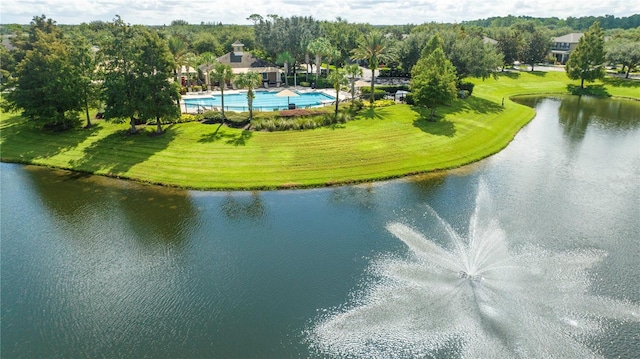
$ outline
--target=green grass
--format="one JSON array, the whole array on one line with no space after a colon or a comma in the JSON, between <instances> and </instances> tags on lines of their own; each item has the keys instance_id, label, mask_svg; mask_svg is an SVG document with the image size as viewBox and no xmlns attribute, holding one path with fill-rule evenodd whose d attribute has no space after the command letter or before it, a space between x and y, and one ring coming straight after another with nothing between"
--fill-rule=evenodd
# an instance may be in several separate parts
<instances>
[{"instance_id":1,"label":"green grass","mask_svg":"<svg viewBox=\"0 0 640 359\"><path fill-rule=\"evenodd\" d=\"M136 135L126 135L127 126L101 122L90 129L79 129L63 133L51 133L38 129L19 115L2 113L0 121L1 161L27 163L62 168L152 183L196 189L252 189L309 187L377 180L461 166L482 159L503 149L521 128L533 118L534 110L508 100L513 95L537 93L567 93L569 85L578 84L567 79L564 73L539 73L502 76L497 80L477 80L473 97L439 109L437 122L428 122L421 117L419 110L407 105L400 105L363 111L359 118L346 124L312 130L279 132L253 132L198 123L187 123L169 126L162 136L151 136L153 125ZM610 82L601 85L610 95L638 98L638 82ZM505 97L505 107L500 105Z\"/></svg>"}]
</instances>

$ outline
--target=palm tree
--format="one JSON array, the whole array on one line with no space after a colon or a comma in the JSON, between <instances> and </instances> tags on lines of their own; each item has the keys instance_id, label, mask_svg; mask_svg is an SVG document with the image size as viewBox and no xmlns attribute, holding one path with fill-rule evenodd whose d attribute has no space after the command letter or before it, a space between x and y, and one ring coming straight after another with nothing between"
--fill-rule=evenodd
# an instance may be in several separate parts
<instances>
[{"instance_id":1,"label":"palm tree","mask_svg":"<svg viewBox=\"0 0 640 359\"><path fill-rule=\"evenodd\" d=\"M211 90L210 89L210 73L213 69L213 67L217 60L214 54L210 52L206 52L201 54L198 58L198 64L201 65L205 76L205 82L207 87L207 91Z\"/></svg>"},{"instance_id":2,"label":"palm tree","mask_svg":"<svg viewBox=\"0 0 640 359\"><path fill-rule=\"evenodd\" d=\"M288 51L286 51L279 54L278 54L277 58L276 63L284 65L285 79L285 86L288 87L288 82L289 64L293 63L294 61L293 57L292 57Z\"/></svg>"},{"instance_id":3,"label":"palm tree","mask_svg":"<svg viewBox=\"0 0 640 359\"><path fill-rule=\"evenodd\" d=\"M247 98L249 110L249 121L252 121L253 104L253 100L255 97L253 89L260 87L263 79L261 74L257 72L253 71L249 71L244 73L238 74L237 79L236 77L235 85L241 88L247 88Z\"/></svg>"},{"instance_id":4,"label":"palm tree","mask_svg":"<svg viewBox=\"0 0 640 359\"><path fill-rule=\"evenodd\" d=\"M221 111L223 124L225 119L224 108L224 89L227 82L233 80L234 76L235 76L232 71L232 67L230 65L217 62L213 67L213 71L211 73L213 80L220 83L221 97Z\"/></svg>"},{"instance_id":5,"label":"palm tree","mask_svg":"<svg viewBox=\"0 0 640 359\"><path fill-rule=\"evenodd\" d=\"M329 74L329 67L332 60L336 60L339 58L340 54L339 50L333 46L331 45L330 45L325 48L325 52L324 55L326 58L326 69L327 77ZM336 64L336 69L337 67L337 62Z\"/></svg>"},{"instance_id":6,"label":"palm tree","mask_svg":"<svg viewBox=\"0 0 640 359\"><path fill-rule=\"evenodd\" d=\"M171 53L176 64L177 69L174 69L174 75L176 83L180 83L179 79L182 75L182 67L184 64L184 55L186 54L187 46L186 42L181 38L177 36L171 36L168 41L168 46Z\"/></svg>"},{"instance_id":7,"label":"palm tree","mask_svg":"<svg viewBox=\"0 0 640 359\"><path fill-rule=\"evenodd\" d=\"M351 86L351 101L353 105L355 94L355 83L356 77L361 77L363 74L363 72L359 65L354 63L355 64L350 64L345 66L345 72L346 74L349 78Z\"/></svg>"},{"instance_id":8,"label":"palm tree","mask_svg":"<svg viewBox=\"0 0 640 359\"><path fill-rule=\"evenodd\" d=\"M187 81L186 83L188 90L191 90L191 76L189 72L191 68L195 68L196 67L198 63L198 59L196 55L192 52L188 52L183 55L183 62L186 67L187 73Z\"/></svg>"},{"instance_id":9,"label":"palm tree","mask_svg":"<svg viewBox=\"0 0 640 359\"><path fill-rule=\"evenodd\" d=\"M328 80L336 91L335 111L335 115L337 119L338 111L339 97L339 93L342 87L347 85L348 81L345 75L345 69L337 69L328 75Z\"/></svg>"},{"instance_id":10,"label":"palm tree","mask_svg":"<svg viewBox=\"0 0 640 359\"><path fill-rule=\"evenodd\" d=\"M374 30L360 39L359 42L358 47L352 50L352 59L357 60L366 60L372 72L371 87L371 97L370 101L372 107L373 106L374 98L375 71L381 62L388 62L394 60L395 56L394 50L391 43L381 32Z\"/></svg>"},{"instance_id":11,"label":"palm tree","mask_svg":"<svg viewBox=\"0 0 640 359\"><path fill-rule=\"evenodd\" d=\"M318 83L322 56L328 52L327 48L331 45L326 38L321 37L314 40L309 43L307 49L310 53L315 55L316 75L316 84Z\"/></svg>"}]
</instances>

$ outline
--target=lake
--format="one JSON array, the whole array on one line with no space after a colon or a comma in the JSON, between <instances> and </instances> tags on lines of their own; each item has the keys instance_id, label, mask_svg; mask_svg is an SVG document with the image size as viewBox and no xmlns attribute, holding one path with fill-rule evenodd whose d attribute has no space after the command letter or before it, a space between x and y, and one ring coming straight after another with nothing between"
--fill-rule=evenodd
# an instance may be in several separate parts
<instances>
[{"instance_id":1,"label":"lake","mask_svg":"<svg viewBox=\"0 0 640 359\"><path fill-rule=\"evenodd\" d=\"M542 357L547 353L577 357L632 358L640 355L640 102L571 97L521 97L517 101L536 108L537 115L503 151L483 161L455 170L386 182L321 189L263 192L211 192L171 189L30 166L1 163L1 357L6 358L36 357L59 358L82 357L162 358L411 357L475 357L480 353L505 357Z\"/></svg>"}]
</instances>

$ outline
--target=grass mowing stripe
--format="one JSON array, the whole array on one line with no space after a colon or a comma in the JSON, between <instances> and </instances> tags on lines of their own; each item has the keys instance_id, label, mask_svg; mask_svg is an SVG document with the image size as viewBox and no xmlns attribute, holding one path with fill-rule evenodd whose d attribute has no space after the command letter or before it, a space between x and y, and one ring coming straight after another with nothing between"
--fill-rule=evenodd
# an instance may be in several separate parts
<instances>
[{"instance_id":1,"label":"grass mowing stripe","mask_svg":"<svg viewBox=\"0 0 640 359\"><path fill-rule=\"evenodd\" d=\"M47 133L32 127L31 123L17 115L2 113L0 120L0 148L2 161L32 163L128 178L146 182L200 189L243 189L304 187L375 180L459 166L487 157L505 147L515 135L534 115L534 111L509 100L513 95L537 93L566 93L569 86L578 83L569 81L564 73L509 73L496 79L477 80L473 96L438 110L439 119L435 122L425 122L415 108L405 105L363 110L358 119L338 126L301 131L273 132L251 132L214 125L191 123L167 126L165 134L158 136L148 136L155 126L150 126L137 135L124 135L128 126L101 122L90 130L77 129L64 133ZM602 85L611 95L638 98L638 83L607 79Z\"/></svg>"}]
</instances>

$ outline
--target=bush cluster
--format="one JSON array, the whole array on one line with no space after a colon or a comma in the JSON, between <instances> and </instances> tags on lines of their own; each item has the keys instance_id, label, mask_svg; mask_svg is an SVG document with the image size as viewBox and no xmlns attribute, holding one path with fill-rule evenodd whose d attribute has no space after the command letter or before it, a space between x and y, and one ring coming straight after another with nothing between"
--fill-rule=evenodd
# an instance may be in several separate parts
<instances>
[{"instance_id":1,"label":"bush cluster","mask_svg":"<svg viewBox=\"0 0 640 359\"><path fill-rule=\"evenodd\" d=\"M383 85L377 86L374 88L382 90L388 93L392 93L394 94L398 91L400 90L409 91L409 85L404 84L401 84L397 85Z\"/></svg>"},{"instance_id":2,"label":"bush cluster","mask_svg":"<svg viewBox=\"0 0 640 359\"><path fill-rule=\"evenodd\" d=\"M317 115L322 115L326 113L325 111L316 110L300 109L296 109L294 110L283 110L279 112L279 117L287 118L298 117L305 117Z\"/></svg>"},{"instance_id":3,"label":"bush cluster","mask_svg":"<svg viewBox=\"0 0 640 359\"><path fill-rule=\"evenodd\" d=\"M271 118L254 120L252 127L258 131L262 131L262 130L271 132L276 131L299 130L314 129L319 127L328 126L333 124L344 123L352 119L352 114L345 112L340 112L336 118L333 113L324 113L309 117L310 116L290 118Z\"/></svg>"},{"instance_id":4,"label":"bush cluster","mask_svg":"<svg viewBox=\"0 0 640 359\"><path fill-rule=\"evenodd\" d=\"M378 100L384 98L385 94L386 96L386 91L379 88L374 88L374 100ZM365 99L369 99L371 91L370 87L362 87L361 89L362 97Z\"/></svg>"},{"instance_id":5,"label":"bush cluster","mask_svg":"<svg viewBox=\"0 0 640 359\"><path fill-rule=\"evenodd\" d=\"M457 84L457 89L461 91L466 91L466 93L464 93L468 96L471 96L472 93L475 85L473 83L469 82L462 82Z\"/></svg>"},{"instance_id":6,"label":"bush cluster","mask_svg":"<svg viewBox=\"0 0 640 359\"><path fill-rule=\"evenodd\" d=\"M386 99L380 99L382 100L378 100L374 101L373 106L374 107L385 107L395 105L395 101L394 100Z\"/></svg>"}]
</instances>

